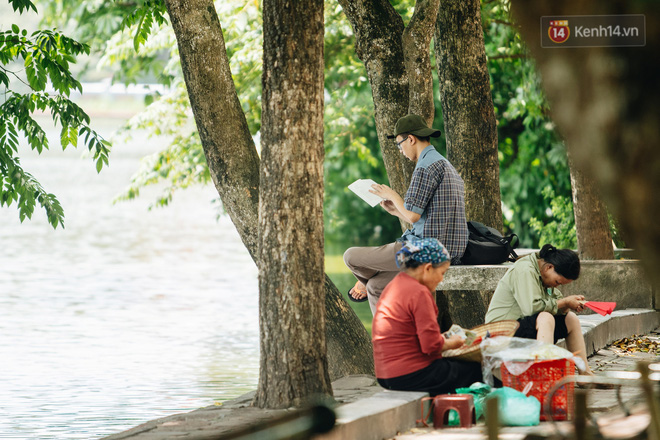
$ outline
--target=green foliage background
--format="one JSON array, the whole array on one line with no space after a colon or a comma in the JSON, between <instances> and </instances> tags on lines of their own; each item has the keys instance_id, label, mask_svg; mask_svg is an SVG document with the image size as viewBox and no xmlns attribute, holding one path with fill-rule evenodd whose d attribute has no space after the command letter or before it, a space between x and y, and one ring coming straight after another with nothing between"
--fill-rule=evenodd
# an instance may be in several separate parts
<instances>
[{"instance_id":1,"label":"green foliage background","mask_svg":"<svg viewBox=\"0 0 660 440\"><path fill-rule=\"evenodd\" d=\"M19 149L19 136L23 136L30 148L40 154L49 147L49 141L43 128L35 119L35 114L45 112L50 114L54 125L60 127L60 145L64 149L70 146L77 147L80 138L90 152L98 173L108 162L110 144L90 127L90 119L83 109L69 98L72 91L82 92L81 84L71 71L78 57L90 54L90 46L79 42L54 29L41 29L30 31L23 27L26 23L18 20L20 24L11 24L10 29L0 32L0 91L2 98L0 105L0 207L17 206L20 222L31 218L37 204L45 211L48 221L53 227L64 226L64 212L56 196L48 192L21 164ZM31 0L9 0L9 4L17 16L36 12L37 8Z\"/></svg>"},{"instance_id":2,"label":"green foliage background","mask_svg":"<svg viewBox=\"0 0 660 440\"><path fill-rule=\"evenodd\" d=\"M166 206L178 192L192 185L212 184L188 100L175 39L162 0L136 0L132 2L93 0L35 0L36 8L30 0L8 0L18 13L41 12L43 30L31 35L16 26L0 35L0 82L5 94L0 124L0 207L16 203L21 220L30 218L36 204L40 204L54 227L63 223L64 213L54 194L49 194L20 164L17 148L18 136L22 131L33 149L49 148L39 127L29 116L36 109L50 111L62 127L61 146L77 145L80 135L92 153L98 169L108 163L109 143L91 129L88 115L68 98L70 90L81 90L81 82L111 77L113 82L159 84L164 85L145 98L146 109L128 121L112 140L126 140L137 130L168 141L167 147L143 159L140 168L116 201L138 198L143 187L157 184L162 190L151 206ZM569 173L564 143L557 132L534 65L510 17L508 0L482 0L482 19L493 100L498 125L500 176L505 232L517 232L523 247L537 247L548 242L564 247L576 248ZM347 189L349 183L361 177L387 183L374 121L372 95L364 66L355 53L355 39L349 22L336 0L325 0L325 197L326 271L344 294L355 281L341 260L341 253L350 246L385 244L402 234L398 220L378 207L371 208ZM255 142L259 146L261 110L262 26L259 0L226 0L215 2L239 99ZM407 24L412 14L415 0L390 0ZM8 81L15 65L24 66L26 90ZM367 303L351 304L369 331L372 316ZM443 128L436 72L434 70L436 111L434 127ZM445 138L433 140L437 150L446 155ZM44 39L49 49L43 53L30 49ZM58 93L52 97L43 90L50 81ZM613 225L613 236L620 247L622 243ZM433 47L429 50L435 67Z\"/></svg>"},{"instance_id":3,"label":"green foliage background","mask_svg":"<svg viewBox=\"0 0 660 440\"><path fill-rule=\"evenodd\" d=\"M132 3L90 0L43 0L37 3L44 12L44 26L57 26L89 46L92 52L79 63L81 78L98 74L98 69L112 76L114 82L148 82L165 84L168 90L165 94L154 93L147 97L148 109L130 120L116 138L129 137L135 129L146 130L151 136L166 136L170 141L168 148L143 159L142 165L118 200L136 198L144 186L159 183L164 189L152 206L166 206L178 190L196 184L210 184L210 178L188 102L174 37L161 0L138 0ZM508 0L487 0L482 2L482 17L494 105L498 122L500 177L505 228L518 234L524 247L538 247L541 241L552 239L556 243L573 243L575 231L572 216L570 180L564 144L556 131L533 63L510 18ZM365 69L355 53L355 38L341 7L334 1L325 1L325 90L325 207L326 251L339 254L349 246L381 244L395 239L401 232L398 221L378 207L371 208L347 190L346 186L357 178L371 178L380 182L387 182L373 119L373 103ZM259 1L226 0L216 2L236 87L251 131L258 146L261 112L262 23ZM393 5L408 23L414 7L414 0L392 0ZM437 89L435 126L443 127ZM435 146L445 155L444 137ZM556 232L544 233L548 226Z\"/></svg>"}]
</instances>

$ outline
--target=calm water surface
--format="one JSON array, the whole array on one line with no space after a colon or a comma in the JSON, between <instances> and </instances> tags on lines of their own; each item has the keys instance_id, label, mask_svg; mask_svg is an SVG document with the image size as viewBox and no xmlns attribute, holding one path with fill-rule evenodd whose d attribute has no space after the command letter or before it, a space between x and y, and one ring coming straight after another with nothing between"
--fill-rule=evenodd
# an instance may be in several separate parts
<instances>
[{"instance_id":1,"label":"calm water surface","mask_svg":"<svg viewBox=\"0 0 660 440\"><path fill-rule=\"evenodd\" d=\"M157 191L145 191L140 200L112 205L111 200L126 186L141 157L160 148L159 141L140 139L115 146L110 158L110 167L97 175L91 158L81 158L81 150L51 151L40 157L25 153L22 166L38 178L47 191L57 194L66 212L65 229L53 230L46 222L43 212L36 210L33 220L20 224L16 208L0 208L0 439L80 439L99 438L162 416L187 411L230 399L256 388L258 373L258 285L256 268L227 216L216 220L216 210L209 202L218 195L212 187L188 190L177 195L170 208L147 210ZM108 121L96 129L108 136L118 122Z\"/></svg>"}]
</instances>

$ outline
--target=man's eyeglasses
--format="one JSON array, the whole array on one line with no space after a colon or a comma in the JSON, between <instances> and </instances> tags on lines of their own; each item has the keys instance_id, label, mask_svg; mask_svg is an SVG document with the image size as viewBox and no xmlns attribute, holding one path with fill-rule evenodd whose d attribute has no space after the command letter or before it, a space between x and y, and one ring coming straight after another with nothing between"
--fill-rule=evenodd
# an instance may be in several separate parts
<instances>
[{"instance_id":1,"label":"man's eyeglasses","mask_svg":"<svg viewBox=\"0 0 660 440\"><path fill-rule=\"evenodd\" d=\"M407 137L405 138L401 141L400 142L396 142L397 146L399 150L402 150L401 144L407 140L409 138Z\"/></svg>"}]
</instances>

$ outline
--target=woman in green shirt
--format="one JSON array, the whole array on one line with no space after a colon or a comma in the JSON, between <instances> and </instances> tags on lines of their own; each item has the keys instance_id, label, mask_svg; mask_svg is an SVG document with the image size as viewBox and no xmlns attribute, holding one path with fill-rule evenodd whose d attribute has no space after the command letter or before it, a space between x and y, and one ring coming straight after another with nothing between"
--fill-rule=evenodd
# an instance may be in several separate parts
<instances>
[{"instance_id":1,"label":"woman in green shirt","mask_svg":"<svg viewBox=\"0 0 660 440\"><path fill-rule=\"evenodd\" d=\"M567 249L558 249L548 243L537 253L533 253L521 258L510 268L499 282L486 314L486 323L505 320L517 320L521 325L514 336L539 340L549 343L554 343L565 337L568 350L578 355L584 360L587 370L585 374L593 374L588 365L586 357L586 348L579 320L575 312L581 312L584 308L582 295L573 295L565 297L554 288L571 283L579 277L580 269L579 257L574 251Z\"/></svg>"}]
</instances>

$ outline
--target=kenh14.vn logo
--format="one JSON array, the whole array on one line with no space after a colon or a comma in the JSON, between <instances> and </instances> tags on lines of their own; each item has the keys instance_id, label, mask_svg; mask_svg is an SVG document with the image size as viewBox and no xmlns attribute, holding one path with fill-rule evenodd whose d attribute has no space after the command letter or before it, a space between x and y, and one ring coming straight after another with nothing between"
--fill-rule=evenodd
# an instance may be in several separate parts
<instances>
[{"instance_id":1,"label":"kenh14.vn logo","mask_svg":"<svg viewBox=\"0 0 660 440\"><path fill-rule=\"evenodd\" d=\"M564 43L569 38L570 34L570 29L568 25L568 20L551 20L550 25L548 29L548 35L551 41L555 43Z\"/></svg>"},{"instance_id":2,"label":"kenh14.vn logo","mask_svg":"<svg viewBox=\"0 0 660 440\"><path fill-rule=\"evenodd\" d=\"M645 16L640 14L623 15L543 16L540 23L541 47L556 48L583 47L621 47L644 46L646 42L646 23Z\"/></svg>"}]
</instances>

